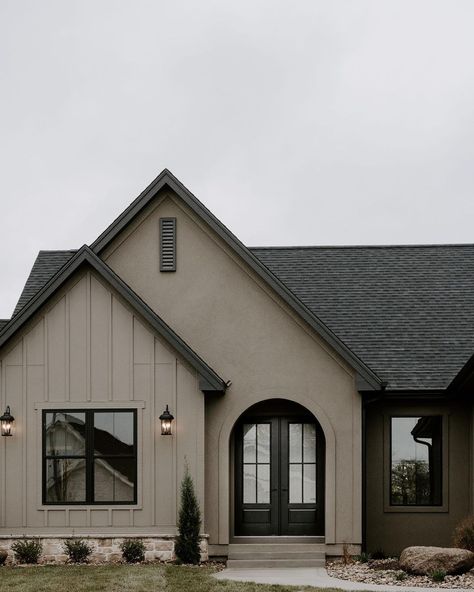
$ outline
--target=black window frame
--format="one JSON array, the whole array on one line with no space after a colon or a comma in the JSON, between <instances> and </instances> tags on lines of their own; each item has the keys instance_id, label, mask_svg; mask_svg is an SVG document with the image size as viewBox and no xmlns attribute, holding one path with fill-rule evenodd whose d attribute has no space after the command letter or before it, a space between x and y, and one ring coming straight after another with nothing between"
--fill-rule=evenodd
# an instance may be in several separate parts
<instances>
[{"instance_id":1,"label":"black window frame","mask_svg":"<svg viewBox=\"0 0 474 592\"><path fill-rule=\"evenodd\" d=\"M396 414L389 415L389 489L388 493L389 505L392 508L440 508L444 506L444 475L445 449L444 445L445 431L444 416L440 413L422 413L418 414L414 413L412 415ZM393 503L392 477L393 471L392 461L393 431L393 419L406 419L408 418L414 419L417 418L438 418L440 422L440 444L439 442L440 451L438 472L439 502L423 503ZM435 497L434 491L431 498Z\"/></svg>"},{"instance_id":2,"label":"black window frame","mask_svg":"<svg viewBox=\"0 0 474 592\"><path fill-rule=\"evenodd\" d=\"M42 410L42 504L49 506L105 506L122 506L137 505L138 487L138 433L137 408L95 408L91 409L77 408L71 409L53 408ZM133 449L133 454L128 455L112 455L117 458L129 458L134 460L134 469L133 473L134 493L133 500L125 501L94 501L94 467L96 458L106 458L111 455L94 455L94 437L93 430L95 413L132 413L134 434ZM85 501L47 501L47 461L54 458L58 459L67 458L85 458L86 464L86 492ZM46 416L51 413L81 413L85 414L85 455L46 455Z\"/></svg>"}]
</instances>

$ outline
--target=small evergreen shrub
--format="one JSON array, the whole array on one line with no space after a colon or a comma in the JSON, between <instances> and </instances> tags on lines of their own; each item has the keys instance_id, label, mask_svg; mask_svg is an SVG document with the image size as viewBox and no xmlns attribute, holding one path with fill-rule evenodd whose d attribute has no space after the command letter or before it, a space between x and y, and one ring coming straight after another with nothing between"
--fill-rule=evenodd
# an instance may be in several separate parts
<instances>
[{"instance_id":1,"label":"small evergreen shrub","mask_svg":"<svg viewBox=\"0 0 474 592\"><path fill-rule=\"evenodd\" d=\"M20 563L25 564L36 564L41 556L43 548L41 541L37 539L24 539L15 542L10 546L13 552L16 560Z\"/></svg>"},{"instance_id":2,"label":"small evergreen shrub","mask_svg":"<svg viewBox=\"0 0 474 592\"><path fill-rule=\"evenodd\" d=\"M84 563L88 561L88 559L92 552L92 547L84 541L80 539L70 539L65 541L64 546L64 551L68 556L70 561L74 563Z\"/></svg>"},{"instance_id":3,"label":"small evergreen shrub","mask_svg":"<svg viewBox=\"0 0 474 592\"><path fill-rule=\"evenodd\" d=\"M446 576L446 572L442 570L436 570L431 573L431 577L434 582L442 582L444 581Z\"/></svg>"},{"instance_id":4,"label":"small evergreen shrub","mask_svg":"<svg viewBox=\"0 0 474 592\"><path fill-rule=\"evenodd\" d=\"M361 563L365 563L369 562L372 557L370 554L371 553L363 552L358 556L357 555L357 560Z\"/></svg>"},{"instance_id":5,"label":"small evergreen shrub","mask_svg":"<svg viewBox=\"0 0 474 592\"><path fill-rule=\"evenodd\" d=\"M470 551L474 551L474 515L470 515L461 521L455 529L453 535L453 540L454 546L459 548L466 549Z\"/></svg>"},{"instance_id":6,"label":"small evergreen shrub","mask_svg":"<svg viewBox=\"0 0 474 592\"><path fill-rule=\"evenodd\" d=\"M175 546L175 552L179 561L186 564L200 564L200 538L201 516L199 505L194 489L194 484L191 476L190 476L188 467L186 466L184 476L181 485L181 501L178 522L178 534Z\"/></svg>"},{"instance_id":7,"label":"small evergreen shrub","mask_svg":"<svg viewBox=\"0 0 474 592\"><path fill-rule=\"evenodd\" d=\"M403 581L407 578L407 574L403 571L399 571L395 576L397 581Z\"/></svg>"},{"instance_id":8,"label":"small evergreen shrub","mask_svg":"<svg viewBox=\"0 0 474 592\"><path fill-rule=\"evenodd\" d=\"M383 549L380 548L373 551L372 555L372 559L377 560L382 560L387 559L387 556L383 550Z\"/></svg>"},{"instance_id":9,"label":"small evergreen shrub","mask_svg":"<svg viewBox=\"0 0 474 592\"><path fill-rule=\"evenodd\" d=\"M143 562L145 558L145 545L141 539L125 539L120 546L122 552L122 556L124 560L128 563L134 563Z\"/></svg>"}]
</instances>

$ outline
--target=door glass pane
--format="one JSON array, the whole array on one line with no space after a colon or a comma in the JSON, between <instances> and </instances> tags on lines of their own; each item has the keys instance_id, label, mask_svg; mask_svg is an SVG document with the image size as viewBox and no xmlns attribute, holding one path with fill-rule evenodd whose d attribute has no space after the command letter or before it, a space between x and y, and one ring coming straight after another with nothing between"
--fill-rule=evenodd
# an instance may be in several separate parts
<instances>
[{"instance_id":1,"label":"door glass pane","mask_svg":"<svg viewBox=\"0 0 474 592\"><path fill-rule=\"evenodd\" d=\"M46 502L86 502L86 482L85 459L77 458L58 458L56 459L48 459L46 462Z\"/></svg>"},{"instance_id":2,"label":"door glass pane","mask_svg":"<svg viewBox=\"0 0 474 592\"><path fill-rule=\"evenodd\" d=\"M303 452L303 459L305 463L310 463L316 461L316 430L314 424L304 424Z\"/></svg>"},{"instance_id":3,"label":"door glass pane","mask_svg":"<svg viewBox=\"0 0 474 592\"><path fill-rule=\"evenodd\" d=\"M85 413L56 411L46 413L45 421L46 455L51 456L80 455L85 455Z\"/></svg>"},{"instance_id":4,"label":"door glass pane","mask_svg":"<svg viewBox=\"0 0 474 592\"><path fill-rule=\"evenodd\" d=\"M134 454L134 414L130 412L94 412L94 453L96 456L123 455L130 455Z\"/></svg>"},{"instance_id":5,"label":"door glass pane","mask_svg":"<svg viewBox=\"0 0 474 592\"><path fill-rule=\"evenodd\" d=\"M243 503L256 503L256 464L243 464Z\"/></svg>"},{"instance_id":6,"label":"door glass pane","mask_svg":"<svg viewBox=\"0 0 474 592\"><path fill-rule=\"evenodd\" d=\"M267 504L270 503L270 464L258 464L257 467L257 473L258 479L257 483L258 487L257 492L257 503L263 503Z\"/></svg>"},{"instance_id":7,"label":"door glass pane","mask_svg":"<svg viewBox=\"0 0 474 592\"><path fill-rule=\"evenodd\" d=\"M303 490L303 503L316 503L316 464L303 464L304 469Z\"/></svg>"},{"instance_id":8,"label":"door glass pane","mask_svg":"<svg viewBox=\"0 0 474 592\"><path fill-rule=\"evenodd\" d=\"M297 463L302 461L302 431L303 425L301 424L291 423L293 424L289 424L289 463Z\"/></svg>"},{"instance_id":9,"label":"door glass pane","mask_svg":"<svg viewBox=\"0 0 474 592\"><path fill-rule=\"evenodd\" d=\"M256 424L244 424L243 429L243 463L256 463Z\"/></svg>"},{"instance_id":10,"label":"door glass pane","mask_svg":"<svg viewBox=\"0 0 474 592\"><path fill-rule=\"evenodd\" d=\"M270 463L270 424L258 424L257 431L257 463Z\"/></svg>"},{"instance_id":11,"label":"door glass pane","mask_svg":"<svg viewBox=\"0 0 474 592\"><path fill-rule=\"evenodd\" d=\"M293 464L289 466L289 503L302 503L302 464Z\"/></svg>"},{"instance_id":12,"label":"door glass pane","mask_svg":"<svg viewBox=\"0 0 474 592\"><path fill-rule=\"evenodd\" d=\"M111 457L107 458L99 458L94 461L94 502L129 502L134 500L134 479L135 461L131 458L122 458Z\"/></svg>"}]
</instances>

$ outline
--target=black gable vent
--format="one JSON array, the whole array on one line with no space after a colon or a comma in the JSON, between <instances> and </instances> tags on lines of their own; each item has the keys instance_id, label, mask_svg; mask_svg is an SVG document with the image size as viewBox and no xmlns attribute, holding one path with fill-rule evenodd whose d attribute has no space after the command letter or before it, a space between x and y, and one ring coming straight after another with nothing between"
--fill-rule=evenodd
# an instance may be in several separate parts
<instances>
[{"instance_id":1,"label":"black gable vent","mask_svg":"<svg viewBox=\"0 0 474 592\"><path fill-rule=\"evenodd\" d=\"M160 218L160 271L165 272L172 272L176 271L176 218Z\"/></svg>"}]
</instances>

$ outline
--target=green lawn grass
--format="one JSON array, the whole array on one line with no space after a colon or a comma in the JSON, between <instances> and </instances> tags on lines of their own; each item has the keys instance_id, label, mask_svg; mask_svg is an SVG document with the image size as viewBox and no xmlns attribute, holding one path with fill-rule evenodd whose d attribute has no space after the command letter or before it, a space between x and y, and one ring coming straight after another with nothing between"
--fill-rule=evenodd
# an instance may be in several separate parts
<instances>
[{"instance_id":1,"label":"green lawn grass","mask_svg":"<svg viewBox=\"0 0 474 592\"><path fill-rule=\"evenodd\" d=\"M307 588L257 584L216 580L212 575L216 569L211 567L195 567L155 564L137 565L77 566L76 565L60 566L8 567L0 567L0 591L8 592L158 592L294 592L301 590L310 590L314 592L317 588Z\"/></svg>"}]
</instances>

